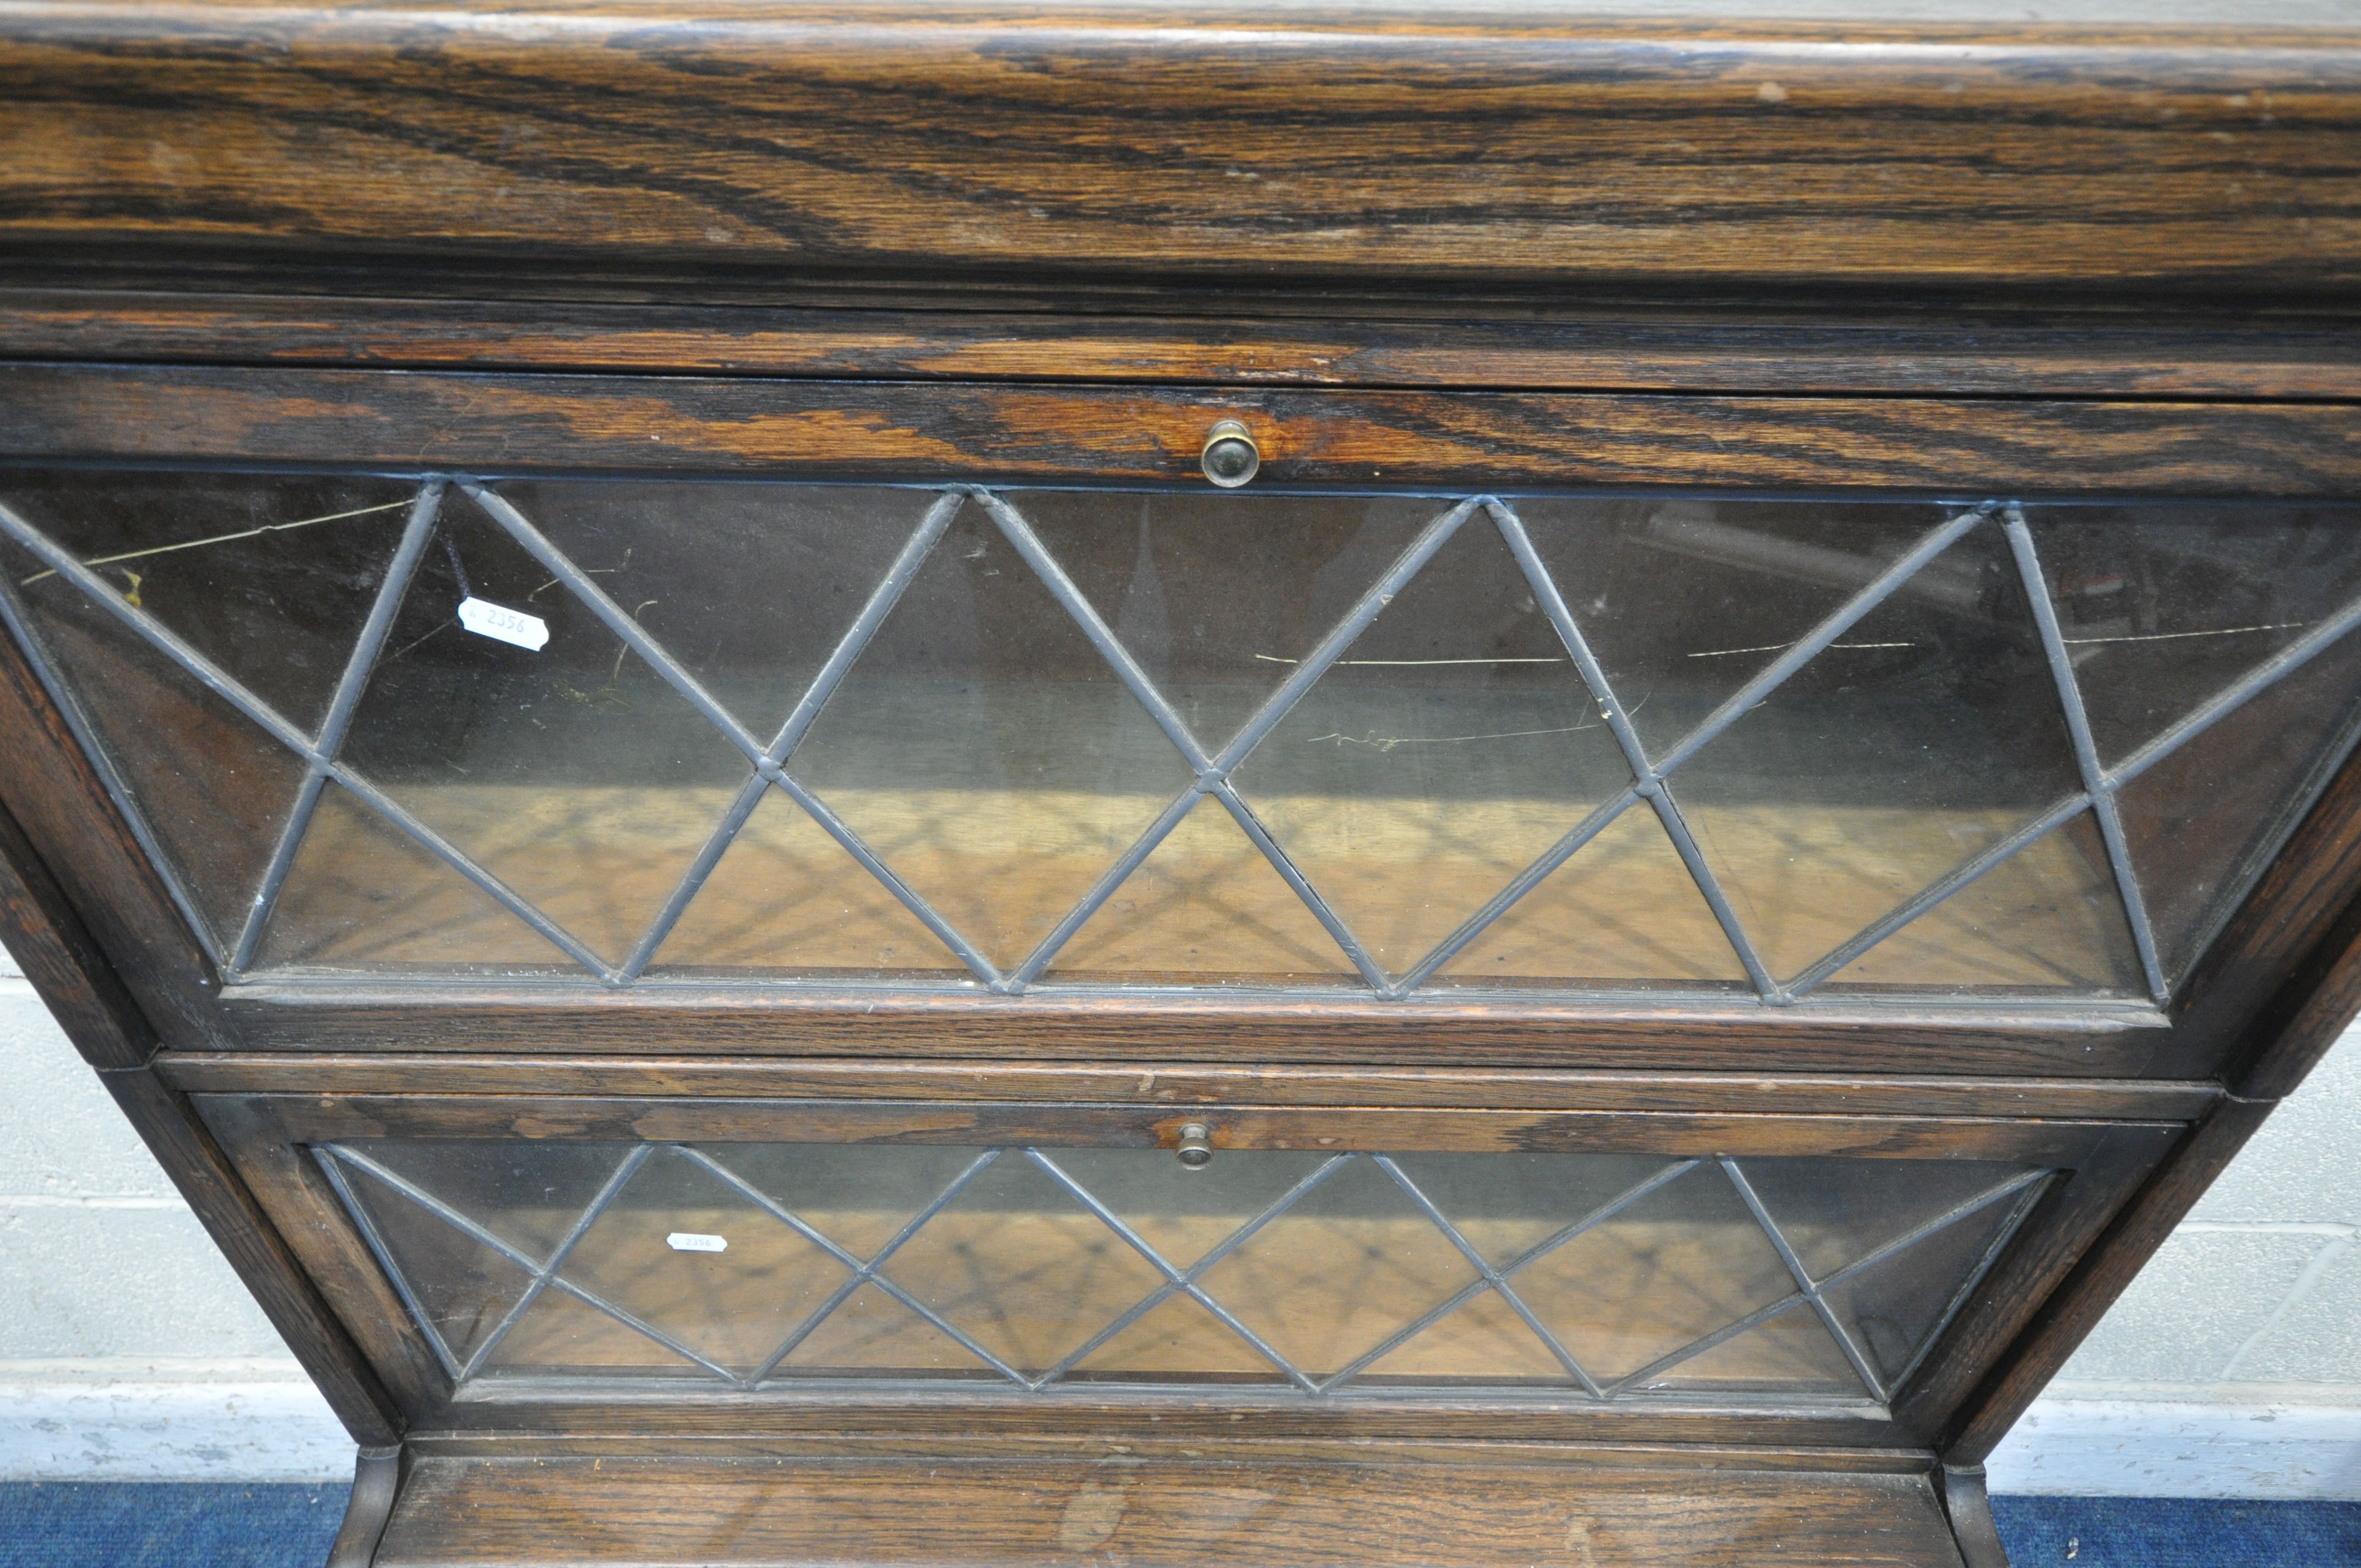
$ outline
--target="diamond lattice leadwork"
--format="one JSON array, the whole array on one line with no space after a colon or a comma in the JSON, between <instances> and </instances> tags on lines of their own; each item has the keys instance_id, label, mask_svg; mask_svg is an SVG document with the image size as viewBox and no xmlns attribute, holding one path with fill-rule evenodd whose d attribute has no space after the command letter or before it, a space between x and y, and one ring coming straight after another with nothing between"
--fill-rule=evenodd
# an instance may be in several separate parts
<instances>
[{"instance_id":1,"label":"diamond lattice leadwork","mask_svg":"<svg viewBox=\"0 0 2361 1568\"><path fill-rule=\"evenodd\" d=\"M1816 1158L1664 1161L1634 1157L1224 1154L1209 1183L1150 1151L380 1143L326 1145L319 1158L452 1376L486 1375L698 1376L749 1389L786 1378L992 1376L1026 1392L1071 1382L1258 1384L1317 1398L1400 1387L1520 1387L1609 1400L1714 1392L1889 1399L2010 1237L2048 1173L1991 1163Z\"/></svg>"},{"instance_id":2,"label":"diamond lattice leadwork","mask_svg":"<svg viewBox=\"0 0 2361 1568\"><path fill-rule=\"evenodd\" d=\"M1048 982L1359 984L1390 997L1434 986L1737 985L1783 1003L1822 987L2166 992L2352 736L2340 652L2361 610L2342 520L2174 524L2171 537L2106 516L1844 508L1536 502L1532 522L1491 497L1415 516L1408 500L1309 503L1287 614L1217 615L1203 597L1224 554L1206 517L1160 524L1152 499L1040 497L1038 528L1013 497L984 491L832 490L822 502L733 488L712 561L685 548L697 488L423 486L405 501L288 483L280 521L263 482L185 477L172 506L123 518L49 478L0 510L4 615L38 660L224 968L577 970L614 986L683 973L946 979L1016 992ZM2301 671L2307 725L2286 766L2233 779L2191 743ZM1619 590L1621 554L1679 557L1697 594L1730 576L1724 599L1653 612L1684 636L1763 639L1703 649L1664 643ZM196 609L206 581L267 569L313 592L281 649L248 622L282 597L241 587L221 624ZM1901 721L1936 675L1974 707L1961 762L1918 756ZM456 617L460 600L497 594L535 615L558 655L476 645ZM2174 599L2213 557L2304 580L2268 603ZM190 835L184 785L227 760L250 831ZM784 622L760 605L771 566L822 595L825 611ZM423 659L444 646L504 664L516 701ZM2170 823L2202 819L2219 854L2177 876ZM2145 675L2165 642L2200 648L2166 692ZM817 508L766 545L763 506ZM1331 780L1296 765L1323 746L1355 763ZM1078 700L1107 722L1063 729L1044 715ZM2158 928L2136 872L2174 890ZM1405 668L1487 673L1428 690ZM792 919L759 905L764 887L794 888ZM657 535L620 503L649 499ZM109 679L128 656L155 678Z\"/></svg>"}]
</instances>

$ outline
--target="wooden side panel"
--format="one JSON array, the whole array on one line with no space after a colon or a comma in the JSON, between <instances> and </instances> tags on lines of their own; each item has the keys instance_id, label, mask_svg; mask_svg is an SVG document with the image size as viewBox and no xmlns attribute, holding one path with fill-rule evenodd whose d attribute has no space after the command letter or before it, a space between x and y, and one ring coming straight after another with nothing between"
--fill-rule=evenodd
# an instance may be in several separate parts
<instances>
[{"instance_id":1,"label":"wooden side panel","mask_svg":"<svg viewBox=\"0 0 2361 1568\"><path fill-rule=\"evenodd\" d=\"M1533 15L1434 17L1405 5L1294 11L892 5L708 8L693 16L628 5L518 11L115 3L17 5L0 33L0 241L104 253L142 245L354 255L529 253L540 269L958 269L1026 276L1072 269L1572 282L1632 279L1976 285L2149 282L2312 289L2351 285L2361 251L2361 55L2335 30L1590 21Z\"/></svg>"},{"instance_id":2,"label":"wooden side panel","mask_svg":"<svg viewBox=\"0 0 2361 1568\"><path fill-rule=\"evenodd\" d=\"M906 483L1076 481L1202 486L1201 456L1208 428L1224 417L1247 423L1263 455L1257 483L1479 490L1569 487L1871 488L1946 496L2118 494L2280 497L2348 494L2361 486L2361 408L2342 405L1155 389L672 378L39 366L16 367L0 383L0 450L27 458L213 461L505 473L577 471L825 477Z\"/></svg>"},{"instance_id":3,"label":"wooden side panel","mask_svg":"<svg viewBox=\"0 0 2361 1568\"><path fill-rule=\"evenodd\" d=\"M2161 1164L2070 1277L2044 1299L2031 1325L1965 1405L1948 1439L1948 1461L1979 1465L2244 1145L2361 1009L2361 908L2355 908L2316 937L2307 959L2252 1026L2243 1044L2240 1081L2257 1094L2226 1099Z\"/></svg>"},{"instance_id":4,"label":"wooden side panel","mask_svg":"<svg viewBox=\"0 0 2361 1568\"><path fill-rule=\"evenodd\" d=\"M2348 955L2361 885L2361 751L2345 764L2198 965L2174 1009L2173 1046L2159 1055L2164 1069L2219 1070L2227 1063L2233 1082L2245 1076L2302 1013L2311 1014L2304 1049L2278 1048L2273 1076L2238 1089L2249 1098L2270 1098L2289 1091L2361 1003L2361 984Z\"/></svg>"},{"instance_id":5,"label":"wooden side panel","mask_svg":"<svg viewBox=\"0 0 2361 1568\"><path fill-rule=\"evenodd\" d=\"M0 807L0 939L85 1059L97 1068L129 1068L145 1064L156 1051L156 1035L82 920L11 816Z\"/></svg>"},{"instance_id":6,"label":"wooden side panel","mask_svg":"<svg viewBox=\"0 0 2361 1568\"><path fill-rule=\"evenodd\" d=\"M2116 1298L2268 1114L2269 1103L2233 1102L2208 1119L2150 1179L2071 1278L2042 1303L2022 1338L2009 1349L1992 1378L1975 1391L1943 1448L1948 1464L1980 1464L2099 1321Z\"/></svg>"},{"instance_id":7,"label":"wooden side panel","mask_svg":"<svg viewBox=\"0 0 2361 1568\"><path fill-rule=\"evenodd\" d=\"M150 1065L158 1032L136 1002L157 996L169 1007L184 997L170 981L127 984L12 817L0 808L0 928L38 990L105 1086L349 1431L365 1445L398 1442L403 1417L182 1093L164 1082ZM173 934L171 911L152 906L161 899L135 848L113 836L120 828L65 738L33 726L53 719L5 636L0 638L0 783L73 837L75 870L101 876L94 922L126 941L140 932ZM184 1038L193 1034L187 1014L167 1013Z\"/></svg>"},{"instance_id":8,"label":"wooden side panel","mask_svg":"<svg viewBox=\"0 0 2361 1568\"><path fill-rule=\"evenodd\" d=\"M2130 1126L2113 1129L2081 1150L2072 1179L2055 1184L2031 1213L1999 1264L1983 1278L1927 1357L1920 1373L1894 1403L1896 1427L1916 1442L1935 1443L1989 1370L2013 1352L2036 1308L2087 1261L2095 1245L2166 1158L2185 1141L2185 1129Z\"/></svg>"},{"instance_id":9,"label":"wooden side panel","mask_svg":"<svg viewBox=\"0 0 2361 1568\"><path fill-rule=\"evenodd\" d=\"M24 835L26 852L37 857L99 948L113 958L112 970L164 1043L180 1048L235 1046L236 1035L214 1003L219 986L211 960L198 944L68 728L66 721L11 636L0 628L0 803ZM120 1055L120 1047L93 1034L92 1047Z\"/></svg>"},{"instance_id":10,"label":"wooden side panel","mask_svg":"<svg viewBox=\"0 0 2361 1568\"><path fill-rule=\"evenodd\" d=\"M142 1136L346 1429L363 1447L399 1442L406 1419L210 1133L191 1110L186 1099L161 1084L150 1068L102 1073L107 1090Z\"/></svg>"}]
</instances>

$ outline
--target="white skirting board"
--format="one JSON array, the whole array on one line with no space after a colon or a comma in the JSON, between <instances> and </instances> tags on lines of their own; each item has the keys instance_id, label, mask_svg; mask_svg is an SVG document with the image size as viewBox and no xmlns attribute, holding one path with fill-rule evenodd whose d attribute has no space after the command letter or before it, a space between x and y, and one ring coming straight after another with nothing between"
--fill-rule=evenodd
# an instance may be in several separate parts
<instances>
[{"instance_id":1,"label":"white skirting board","mask_svg":"<svg viewBox=\"0 0 2361 1568\"><path fill-rule=\"evenodd\" d=\"M2229 1404L2060 1398L2037 1401L1988 1462L1989 1488L1994 1494L2361 1500L2361 1405Z\"/></svg>"},{"instance_id":2,"label":"white skirting board","mask_svg":"<svg viewBox=\"0 0 2361 1568\"><path fill-rule=\"evenodd\" d=\"M259 1380L40 1378L0 1368L0 1480L62 1480L310 1482L349 1480L354 1448L309 1383L283 1376ZM2072 1399L2037 1404L1989 1463L1991 1490L2002 1494L2361 1500L2361 1406L2233 1405Z\"/></svg>"},{"instance_id":3,"label":"white skirting board","mask_svg":"<svg viewBox=\"0 0 2361 1568\"><path fill-rule=\"evenodd\" d=\"M297 1376L238 1382L189 1378L27 1378L17 1368L0 1368L0 1480L320 1482L351 1480L355 1447L311 1383Z\"/></svg>"}]
</instances>

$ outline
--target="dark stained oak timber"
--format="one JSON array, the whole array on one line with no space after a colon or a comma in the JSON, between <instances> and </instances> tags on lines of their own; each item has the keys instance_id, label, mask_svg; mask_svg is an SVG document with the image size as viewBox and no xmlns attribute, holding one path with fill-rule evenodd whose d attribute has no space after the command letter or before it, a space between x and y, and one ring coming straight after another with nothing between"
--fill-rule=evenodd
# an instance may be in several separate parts
<instances>
[{"instance_id":1,"label":"dark stained oak timber","mask_svg":"<svg viewBox=\"0 0 2361 1568\"><path fill-rule=\"evenodd\" d=\"M1180 1401L1152 1391L1128 1397L1079 1384L1020 1396L991 1387L857 1389L801 1387L786 1392L652 1393L608 1381L571 1388L554 1381L487 1397L474 1390L433 1412L434 1444L472 1453L569 1445L588 1454L653 1442L680 1444L683 1451L836 1439L849 1431L867 1440L976 1450L1022 1439L1040 1445L1112 1442L1130 1448L1160 1440L1225 1446L1246 1437L1272 1443L1401 1444L1440 1460L1467 1446L1498 1444L1506 1431L1532 1443L1662 1447L1664 1463L1681 1466L1700 1444L1714 1468L1743 1468L1713 1451L1763 1450L1764 1466L1788 1467L1796 1449L1843 1457L1827 1468L1892 1472L1932 1466L1883 1414L1864 1404L1781 1407L1708 1402L1668 1408L1651 1401L1611 1405L1526 1396L1512 1401L1475 1393L1256 1402L1216 1388ZM1878 1457L1868 1464L1852 1462L1865 1449Z\"/></svg>"},{"instance_id":2,"label":"dark stained oak timber","mask_svg":"<svg viewBox=\"0 0 2361 1568\"><path fill-rule=\"evenodd\" d=\"M156 1052L156 1036L104 953L12 817L0 807L0 940L88 1063L100 1069L137 1067L148 1061Z\"/></svg>"},{"instance_id":3,"label":"dark stained oak timber","mask_svg":"<svg viewBox=\"0 0 2361 1568\"><path fill-rule=\"evenodd\" d=\"M0 46L0 244L93 253L208 247L237 255L528 256L545 273L598 265L859 271L1082 272L1594 282L1617 280L2333 290L2361 280L2361 31L2350 28L2048 27L2013 22L1618 21L1543 14L1428 15L1408 5L1321 9L754 4L682 11L634 5L415 8L32 2L9 7Z\"/></svg>"},{"instance_id":4,"label":"dark stained oak timber","mask_svg":"<svg viewBox=\"0 0 2361 1568\"><path fill-rule=\"evenodd\" d=\"M330 1547L325 1568L368 1568L375 1557L377 1546L399 1491L402 1453L399 1447L360 1449L357 1456L355 1475L346 1515Z\"/></svg>"},{"instance_id":5,"label":"dark stained oak timber","mask_svg":"<svg viewBox=\"0 0 2361 1568\"><path fill-rule=\"evenodd\" d=\"M2028 397L2361 400L2361 329L2350 321L2298 315L2224 324L2198 313L2122 320L1982 313L1963 318L1744 313L1642 315L1522 312L1513 319L1454 319L1432 298L1402 303L1403 319L1306 316L1302 302L1223 300L1220 313L1192 317L1060 316L1051 299L1028 313L827 308L774 309L586 302L289 297L0 288L0 356L54 360L884 378L1580 390Z\"/></svg>"},{"instance_id":6,"label":"dark stained oak timber","mask_svg":"<svg viewBox=\"0 0 2361 1568\"><path fill-rule=\"evenodd\" d=\"M214 1136L192 1112L188 1099L163 1084L150 1068L102 1071L101 1080L148 1146L347 1431L362 1446L385 1446L400 1441L405 1417Z\"/></svg>"},{"instance_id":7,"label":"dark stained oak timber","mask_svg":"<svg viewBox=\"0 0 2361 1568\"><path fill-rule=\"evenodd\" d=\"M1948 1433L1937 1435L1949 1464L1981 1464L2203 1192L2267 1118L2273 1102L2230 1102L2211 1116L2172 1153L2131 1201L2082 1266L2041 1307L2025 1333L1989 1379L1974 1391Z\"/></svg>"},{"instance_id":8,"label":"dark stained oak timber","mask_svg":"<svg viewBox=\"0 0 2361 1568\"><path fill-rule=\"evenodd\" d=\"M1471 1466L1719 1470L1924 1475L1938 1468L1930 1450L1814 1443L1721 1443L1488 1437L1439 1442L1425 1438L1243 1433L1225 1416L1217 1453L1224 1461L1288 1464L1380 1463L1438 1460ZM888 1420L873 1427L860 1423L700 1440L697 1452L715 1458L821 1461L991 1458L1016 1463L1043 1459L1073 1462L1186 1460L1208 1457L1200 1435L1191 1431L1060 1429L1053 1432L993 1431L978 1439L958 1432L917 1433ZM548 1458L666 1457L663 1444L645 1436L551 1430L530 1439L533 1455ZM519 1442L462 1428L415 1430L405 1439L409 1451L419 1459L505 1458L518 1451Z\"/></svg>"},{"instance_id":9,"label":"dark stained oak timber","mask_svg":"<svg viewBox=\"0 0 2361 1568\"><path fill-rule=\"evenodd\" d=\"M1158 1568L1224 1562L1367 1568L1639 1568L1677 1563L1687 1568L1959 1568L1960 1561L1928 1475L1842 1475L1568 1465L1314 1464L1226 1459L1216 1453L1194 1460L870 1460L427 1458L415 1462L379 1547L379 1568L535 1562L708 1568L816 1563L1022 1564L1033 1568L1117 1562Z\"/></svg>"},{"instance_id":10,"label":"dark stained oak timber","mask_svg":"<svg viewBox=\"0 0 2361 1568\"><path fill-rule=\"evenodd\" d=\"M537 472L707 473L875 479L1204 484L1200 465L1206 429L1224 417L1246 422L1262 450L1261 484L1511 490L1523 487L1873 488L1955 497L2107 494L2333 496L2361 488L2361 406L2303 404L1148 389L764 379L20 365L0 378L0 450L24 457Z\"/></svg>"},{"instance_id":11,"label":"dark stained oak timber","mask_svg":"<svg viewBox=\"0 0 2361 1568\"><path fill-rule=\"evenodd\" d=\"M1569 1441L1565 1438L1410 1438L1313 1436L1237 1431L1237 1422L1222 1418L1229 1427L1217 1449L1223 1462L1261 1462L1265 1464L1396 1464L1425 1458L1481 1466L1559 1466L1563 1469L1681 1469L1804 1474L1856 1471L1868 1476L1926 1476L1937 1468L1933 1449L1866 1447L1832 1442L1670 1442L1666 1441ZM962 1433L921 1433L850 1421L837 1426L698 1438L695 1453L718 1459L1062 1459L1098 1463L1105 1459L1205 1459L1197 1432L1142 1431L993 1431L972 1439ZM664 1458L657 1442L609 1431L569 1431L509 1439L456 1427L410 1432L405 1443L417 1459L499 1459L527 1451L540 1459Z\"/></svg>"},{"instance_id":12,"label":"dark stained oak timber","mask_svg":"<svg viewBox=\"0 0 2361 1568\"><path fill-rule=\"evenodd\" d=\"M2290 982L2279 1005L2267 1012L2253 1034L2250 1053L2232 1066L2232 1091L2240 1101L2276 1102L2294 1091L2361 1011L2361 900L2322 937L2312 958Z\"/></svg>"},{"instance_id":13,"label":"dark stained oak timber","mask_svg":"<svg viewBox=\"0 0 2361 1568\"><path fill-rule=\"evenodd\" d=\"M1977 1391L1941 1443L1952 1464L1980 1464L2221 1172L2352 1020L2361 1003L2361 901L2313 938L2311 953L2257 1020L2239 1063L2239 1086L2256 1092L2224 1100L2163 1160L2083 1266L2043 1302L2037 1319L1990 1380ZM2349 765L2340 785L2352 782Z\"/></svg>"},{"instance_id":14,"label":"dark stained oak timber","mask_svg":"<svg viewBox=\"0 0 2361 1568\"><path fill-rule=\"evenodd\" d=\"M2361 1002L2361 760L2343 765L2168 1005L2008 995L1466 992L1385 1002L1364 993L654 981L632 987L302 973L224 986L27 652L0 638L0 933L356 1436L374 1453L339 1563L839 1564L1299 1568L1997 1567L1977 1465ZM1998 0L1888 0L1889 19L1621 18L1524 10L888 0L580 0L331 8L280 0L24 0L0 8L0 463L411 474L651 476L1196 488L1207 427L1238 418L1260 444L1259 491L1649 491L1983 498L2361 499L2361 18L2295 0L2258 25L2154 26L2134 0L2069 0L2072 25L2014 20ZM1889 1400L1708 1393L1599 1401L1566 1389L1173 1386L497 1374L455 1382L320 1167L331 1139L742 1141L1167 1149L1196 1121L1214 1148L1993 1160L2044 1169L2016 1228Z\"/></svg>"},{"instance_id":15,"label":"dark stained oak timber","mask_svg":"<svg viewBox=\"0 0 2361 1568\"><path fill-rule=\"evenodd\" d=\"M2361 985L2351 971L2351 924L2361 908L2361 751L2347 759L2192 972L2174 1007L2173 1047L2160 1054L2159 1063L2204 1063L2196 1071L2229 1069L2238 1080L2262 1069L2262 1053L2268 1052L2276 1072L2241 1083L2238 1091L2249 1098L2273 1098L2290 1090L2361 1006Z\"/></svg>"},{"instance_id":16,"label":"dark stained oak timber","mask_svg":"<svg viewBox=\"0 0 2361 1568\"><path fill-rule=\"evenodd\" d=\"M201 1113L211 1118L221 1106L240 1128L260 1116L292 1142L388 1137L508 1137L645 1141L1171 1147L1184 1122L1204 1122L1215 1150L1293 1148L1318 1151L1658 1152L1675 1157L1827 1155L2008 1159L2072 1167L2098 1141L2115 1138L2161 1153L2181 1124L1852 1115L1742 1115L1661 1112L1549 1112L1339 1105L1314 1109L1243 1104L1165 1108L1070 1104L560 1097L391 1095L192 1096Z\"/></svg>"},{"instance_id":17,"label":"dark stained oak timber","mask_svg":"<svg viewBox=\"0 0 2361 1568\"><path fill-rule=\"evenodd\" d=\"M167 1081L189 1093L382 1093L1052 1102L1189 1105L1233 1102L1657 1111L1789 1114L2000 1115L2147 1121L2193 1119L2213 1107L2222 1091L2207 1082L2047 1079L1981 1080L1631 1072L1289 1067L1272 1064L1223 1068L1173 1061L1119 1067L999 1062L738 1059L173 1053L157 1063Z\"/></svg>"},{"instance_id":18,"label":"dark stained oak timber","mask_svg":"<svg viewBox=\"0 0 2361 1568\"><path fill-rule=\"evenodd\" d=\"M2142 1006L2046 1006L1809 1003L1780 1009L1740 1002L1385 1002L1345 992L1315 999L1203 995L896 993L877 991L552 988L457 985L256 984L224 987L223 1008L244 1043L265 1051L509 1054L512 1053L1060 1059L1149 1064L1168 1060L1668 1070L2050 1077L2137 1077L2170 1041L2164 1014Z\"/></svg>"},{"instance_id":19,"label":"dark stained oak timber","mask_svg":"<svg viewBox=\"0 0 2361 1568\"><path fill-rule=\"evenodd\" d=\"M411 1425L436 1411L449 1395L448 1378L380 1266L358 1235L346 1210L306 1148L277 1134L277 1122L216 1098L203 1113L208 1129L324 1300L346 1327L361 1363L370 1370Z\"/></svg>"},{"instance_id":20,"label":"dark stained oak timber","mask_svg":"<svg viewBox=\"0 0 2361 1568\"><path fill-rule=\"evenodd\" d=\"M1938 1487L1958 1543L1968 1568L2010 1568L2009 1560L1992 1511L1983 1470L1980 1466L1961 1469L1947 1468L1938 1474Z\"/></svg>"},{"instance_id":21,"label":"dark stained oak timber","mask_svg":"<svg viewBox=\"0 0 2361 1568\"><path fill-rule=\"evenodd\" d=\"M238 1037L214 1001L219 986L212 962L193 937L45 686L5 628L0 628L0 810L7 811L25 841L24 852L37 860L98 947L109 956L115 982L136 1001L148 1027L167 1045L182 1047L235 1047ZM90 1036L83 1050L106 1054L109 1065L133 1065L115 1027Z\"/></svg>"},{"instance_id":22,"label":"dark stained oak timber","mask_svg":"<svg viewBox=\"0 0 2361 1568\"><path fill-rule=\"evenodd\" d=\"M2071 1159L2072 1179L2051 1183L1993 1269L1981 1281L1936 1342L1908 1385L1897 1391L1890 1408L1898 1431L1921 1445L1938 1445L1958 1411L1980 1382L2025 1334L2036 1307L2088 1259L2096 1245L2170 1151L2185 1139L2186 1128L2117 1125L2084 1140Z\"/></svg>"}]
</instances>

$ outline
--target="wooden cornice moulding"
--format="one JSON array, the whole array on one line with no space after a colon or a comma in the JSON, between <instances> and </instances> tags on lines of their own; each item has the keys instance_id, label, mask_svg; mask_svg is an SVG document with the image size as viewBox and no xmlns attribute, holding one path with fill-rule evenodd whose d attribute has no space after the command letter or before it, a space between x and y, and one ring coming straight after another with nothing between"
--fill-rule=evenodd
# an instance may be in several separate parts
<instances>
[{"instance_id":1,"label":"wooden cornice moulding","mask_svg":"<svg viewBox=\"0 0 2361 1568\"><path fill-rule=\"evenodd\" d=\"M2082 291L2175 288L2276 297L2349 291L2361 274L2361 27L2145 25L2126 9L2081 6L2070 26L1968 18L1780 22L1736 10L1618 19L1509 9L738 4L383 6L16 2L0 11L0 256L256 261L507 257L522 280L604 269L684 282L709 274L1051 278L1087 266L1108 278L1444 280L1457 286L1883 287Z\"/></svg>"}]
</instances>

